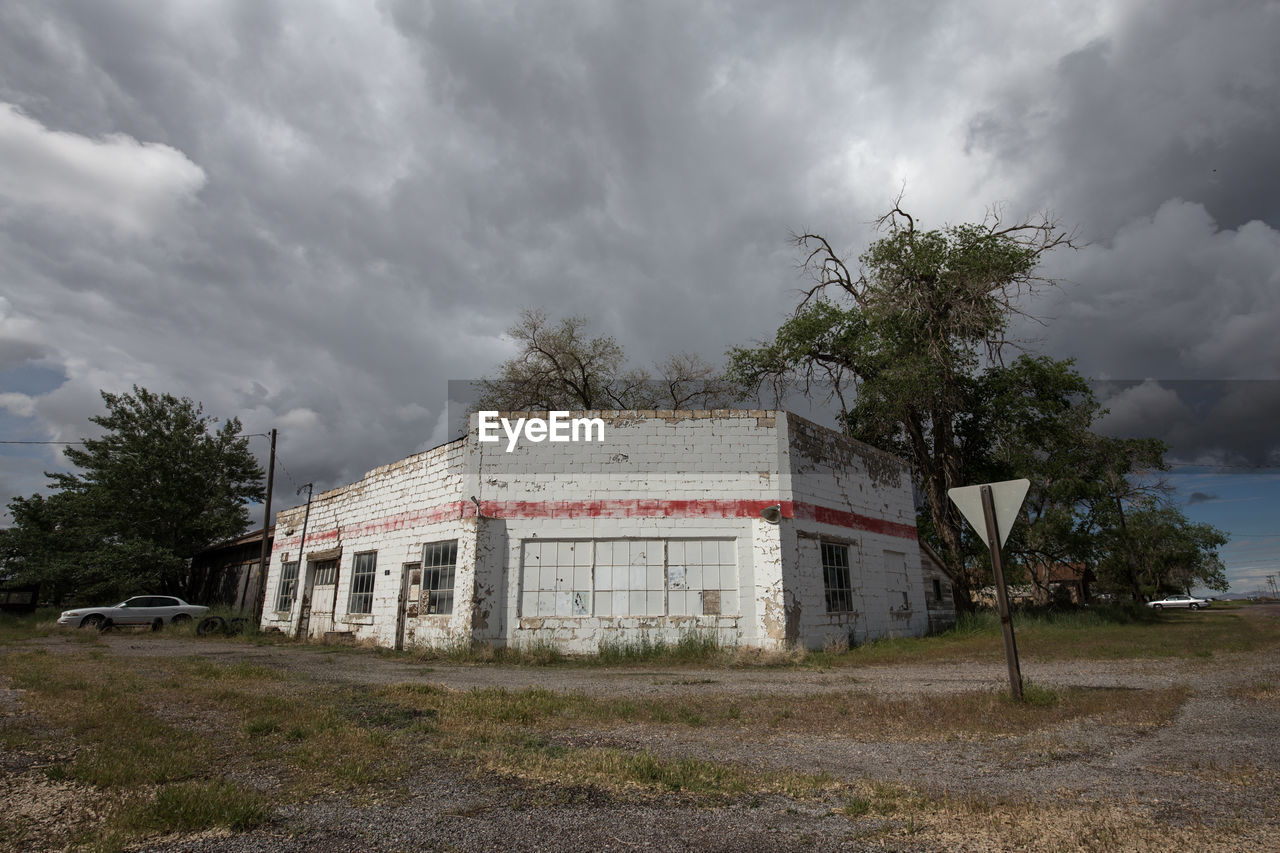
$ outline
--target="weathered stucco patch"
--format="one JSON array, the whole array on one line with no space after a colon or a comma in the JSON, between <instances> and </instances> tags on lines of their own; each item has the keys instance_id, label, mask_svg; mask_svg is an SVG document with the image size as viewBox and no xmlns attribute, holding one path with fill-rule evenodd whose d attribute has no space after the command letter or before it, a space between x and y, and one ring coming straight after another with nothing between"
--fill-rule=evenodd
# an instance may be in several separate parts
<instances>
[{"instance_id":1,"label":"weathered stucco patch","mask_svg":"<svg viewBox=\"0 0 1280 853\"><path fill-rule=\"evenodd\" d=\"M902 460L868 445L842 436L830 430L788 412L787 420L792 450L802 455L809 464L804 466L796 465L797 469L809 469L816 465L825 465L848 469L862 469L876 487L900 488L905 467Z\"/></svg>"}]
</instances>

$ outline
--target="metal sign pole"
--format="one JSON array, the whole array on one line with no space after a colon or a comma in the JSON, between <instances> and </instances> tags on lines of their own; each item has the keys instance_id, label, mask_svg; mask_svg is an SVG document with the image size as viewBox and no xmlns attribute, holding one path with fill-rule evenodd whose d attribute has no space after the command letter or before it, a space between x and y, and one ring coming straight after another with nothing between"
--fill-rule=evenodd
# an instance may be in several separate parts
<instances>
[{"instance_id":1,"label":"metal sign pole","mask_svg":"<svg viewBox=\"0 0 1280 853\"><path fill-rule=\"evenodd\" d=\"M980 490L994 577L999 612L1003 633L1011 692L1014 700L1022 701L1022 681L1003 570L1001 552L1001 540L997 526L994 502L990 485L982 485Z\"/></svg>"}]
</instances>

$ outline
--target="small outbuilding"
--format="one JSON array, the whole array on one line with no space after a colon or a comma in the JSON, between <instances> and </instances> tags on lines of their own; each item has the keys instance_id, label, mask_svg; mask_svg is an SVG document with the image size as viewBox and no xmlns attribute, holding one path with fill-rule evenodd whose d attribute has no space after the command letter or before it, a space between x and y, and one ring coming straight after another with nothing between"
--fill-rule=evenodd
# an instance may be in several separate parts
<instances>
[{"instance_id":1,"label":"small outbuilding","mask_svg":"<svg viewBox=\"0 0 1280 853\"><path fill-rule=\"evenodd\" d=\"M921 635L944 619L951 592L922 570L908 467L903 461L787 412L768 410L614 411L473 414L465 437L370 472L361 481L316 495L308 505L278 513L261 625L306 637L344 636L396 648L477 643L518 646L549 642L569 653L592 653L605 641L676 640L687 631L711 634L727 645L776 649L858 643L888 635Z\"/></svg>"}]
</instances>

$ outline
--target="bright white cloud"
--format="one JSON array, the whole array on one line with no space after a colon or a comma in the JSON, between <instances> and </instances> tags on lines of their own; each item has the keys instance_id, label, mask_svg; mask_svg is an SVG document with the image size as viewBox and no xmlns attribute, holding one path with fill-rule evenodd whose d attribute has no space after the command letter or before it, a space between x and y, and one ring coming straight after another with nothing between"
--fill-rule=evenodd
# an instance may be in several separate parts
<instances>
[{"instance_id":1,"label":"bright white cloud","mask_svg":"<svg viewBox=\"0 0 1280 853\"><path fill-rule=\"evenodd\" d=\"M167 145L140 142L124 134L112 134L99 139L47 128L10 104L0 103L0 195L20 213L35 207L55 215L105 221L128 233L141 236L154 230L184 202L190 200L206 183L206 173L179 151Z\"/></svg>"}]
</instances>

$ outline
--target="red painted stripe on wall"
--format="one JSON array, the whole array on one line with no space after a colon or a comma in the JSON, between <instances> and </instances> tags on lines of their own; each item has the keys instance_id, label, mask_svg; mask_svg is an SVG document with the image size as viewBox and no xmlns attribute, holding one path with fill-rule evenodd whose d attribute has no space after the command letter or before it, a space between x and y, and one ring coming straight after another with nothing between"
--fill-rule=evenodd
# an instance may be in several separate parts
<instances>
[{"instance_id":1,"label":"red painted stripe on wall","mask_svg":"<svg viewBox=\"0 0 1280 853\"><path fill-rule=\"evenodd\" d=\"M818 505L785 501L718 499L709 500L687 499L615 499L609 500L520 501L482 501L479 509L485 517L507 519L576 518L756 518L765 507L779 505L783 517L813 521L817 523L914 540L918 539L915 526ZM425 524L476 517L476 506L469 501L458 501L433 507L341 527L341 538L345 539L392 531ZM310 548L340 539L338 529L307 531L307 543ZM298 546L298 537L277 542L274 549L289 550Z\"/></svg>"},{"instance_id":2,"label":"red painted stripe on wall","mask_svg":"<svg viewBox=\"0 0 1280 853\"><path fill-rule=\"evenodd\" d=\"M341 538L337 527L324 530L308 529L306 535L308 548L343 539L387 532L426 524L457 520L475 515L475 506L468 501L457 501L449 503L359 523L344 525L340 528ZM299 535L277 541L272 550L288 550L299 545L301 529Z\"/></svg>"},{"instance_id":3,"label":"red painted stripe on wall","mask_svg":"<svg viewBox=\"0 0 1280 853\"><path fill-rule=\"evenodd\" d=\"M795 508L797 518L812 520L819 523L860 530L902 538L916 540L918 536L915 525L909 525L822 506L800 503Z\"/></svg>"},{"instance_id":4,"label":"red painted stripe on wall","mask_svg":"<svg viewBox=\"0 0 1280 853\"><path fill-rule=\"evenodd\" d=\"M614 499L610 500L524 501L481 501L481 510L486 517L531 519L536 518L642 518L665 517L694 518L737 518L758 516L761 510L778 502L765 500L703 499Z\"/></svg>"}]
</instances>

